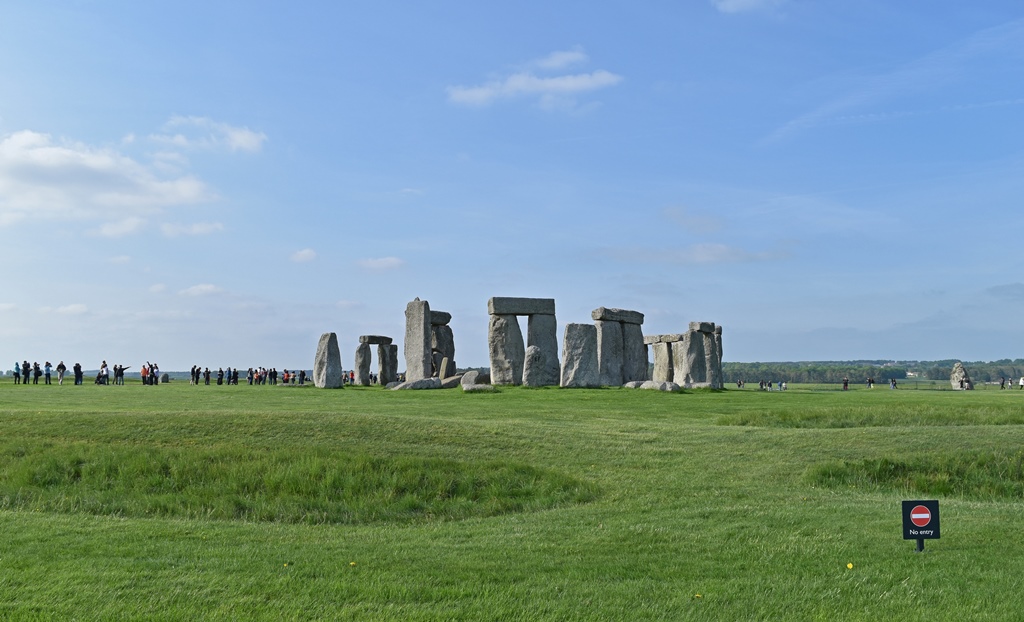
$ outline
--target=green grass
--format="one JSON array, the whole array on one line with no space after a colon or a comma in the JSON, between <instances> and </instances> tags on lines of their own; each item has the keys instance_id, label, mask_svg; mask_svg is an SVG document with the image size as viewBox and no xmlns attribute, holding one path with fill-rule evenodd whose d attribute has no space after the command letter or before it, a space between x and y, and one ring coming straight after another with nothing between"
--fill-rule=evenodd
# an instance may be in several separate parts
<instances>
[{"instance_id":1,"label":"green grass","mask_svg":"<svg viewBox=\"0 0 1024 622\"><path fill-rule=\"evenodd\" d=\"M1024 608L1020 529L1024 393L1005 391L819 391L794 387L789 392L694 391L677 394L622 390L504 389L498 394L464 394L458 391L386 392L373 387L329 391L268 387L16 386L0 384L0 619L323 619L478 620L1017 619ZM934 494L942 503L943 535L919 555L901 537L900 500Z\"/></svg>"}]
</instances>

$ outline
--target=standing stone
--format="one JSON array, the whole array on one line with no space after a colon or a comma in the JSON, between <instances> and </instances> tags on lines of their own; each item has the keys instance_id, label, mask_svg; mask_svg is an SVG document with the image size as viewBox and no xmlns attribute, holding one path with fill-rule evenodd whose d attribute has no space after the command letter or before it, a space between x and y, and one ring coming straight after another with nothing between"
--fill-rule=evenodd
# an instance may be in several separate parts
<instances>
[{"instance_id":1,"label":"standing stone","mask_svg":"<svg viewBox=\"0 0 1024 622\"><path fill-rule=\"evenodd\" d=\"M436 371L440 371L440 360L444 358L449 358L448 376L453 375L455 371L455 347L453 333L451 327L447 325L440 325L434 324L431 330L431 348Z\"/></svg>"},{"instance_id":2,"label":"standing stone","mask_svg":"<svg viewBox=\"0 0 1024 622\"><path fill-rule=\"evenodd\" d=\"M354 384L365 386L370 386L371 354L370 345L366 343L360 343L356 350L355 354L354 373L355 371Z\"/></svg>"},{"instance_id":3,"label":"standing stone","mask_svg":"<svg viewBox=\"0 0 1024 622\"><path fill-rule=\"evenodd\" d=\"M658 382L668 382L673 381L673 377L672 344L664 342L653 343L654 363L653 376L652 380Z\"/></svg>"},{"instance_id":4,"label":"standing stone","mask_svg":"<svg viewBox=\"0 0 1024 622\"><path fill-rule=\"evenodd\" d=\"M704 345L706 368L706 379L708 384L711 388L718 389L724 388L721 376L721 366L714 333L700 333L704 341Z\"/></svg>"},{"instance_id":5,"label":"standing stone","mask_svg":"<svg viewBox=\"0 0 1024 622\"><path fill-rule=\"evenodd\" d=\"M643 349L644 352L645 370L644 380L650 380L652 371L651 366L647 363L650 359L649 347L645 342Z\"/></svg>"},{"instance_id":6,"label":"standing stone","mask_svg":"<svg viewBox=\"0 0 1024 622\"><path fill-rule=\"evenodd\" d=\"M432 373L431 348L431 331L429 302L416 299L408 303L406 311L406 331L404 345L404 350L406 365L406 381L413 381L430 377Z\"/></svg>"},{"instance_id":7,"label":"standing stone","mask_svg":"<svg viewBox=\"0 0 1024 622\"><path fill-rule=\"evenodd\" d=\"M672 344L673 368L673 381L685 388L703 387L707 385L706 361L704 346L704 339L702 333L697 331L690 331L684 335L682 340Z\"/></svg>"},{"instance_id":8,"label":"standing stone","mask_svg":"<svg viewBox=\"0 0 1024 622\"><path fill-rule=\"evenodd\" d=\"M562 387L600 387L600 380L597 353L597 330L594 325L570 323L565 325L560 383Z\"/></svg>"},{"instance_id":9,"label":"standing stone","mask_svg":"<svg viewBox=\"0 0 1024 622\"><path fill-rule=\"evenodd\" d=\"M647 379L648 371L648 357L641 326L635 323L622 322L623 352L622 374L624 382Z\"/></svg>"},{"instance_id":10,"label":"standing stone","mask_svg":"<svg viewBox=\"0 0 1024 622\"><path fill-rule=\"evenodd\" d=\"M724 374L721 368L723 361L722 328L720 325L716 325L714 333L719 367L718 375L721 380L722 386L718 388L724 388Z\"/></svg>"},{"instance_id":11,"label":"standing stone","mask_svg":"<svg viewBox=\"0 0 1024 622\"><path fill-rule=\"evenodd\" d=\"M526 347L523 377L523 385L533 387L545 386L544 382L547 378L546 361L547 358L541 348L535 345Z\"/></svg>"},{"instance_id":12,"label":"standing stone","mask_svg":"<svg viewBox=\"0 0 1024 622\"><path fill-rule=\"evenodd\" d=\"M378 383L383 386L396 380L397 372L397 345L391 344L380 344L377 346L378 366Z\"/></svg>"},{"instance_id":13,"label":"standing stone","mask_svg":"<svg viewBox=\"0 0 1024 622\"><path fill-rule=\"evenodd\" d=\"M525 350L521 330L515 315L490 315L488 339L492 383L496 385L517 385L522 383Z\"/></svg>"},{"instance_id":14,"label":"standing stone","mask_svg":"<svg viewBox=\"0 0 1024 622\"><path fill-rule=\"evenodd\" d=\"M439 371L438 378L443 380L449 376L448 370L449 368L449 361L447 357L443 357L441 362L439 366Z\"/></svg>"},{"instance_id":15,"label":"standing stone","mask_svg":"<svg viewBox=\"0 0 1024 622\"><path fill-rule=\"evenodd\" d=\"M322 334L317 347L313 369L313 380L316 387L321 388L342 388L342 365L339 345L336 333L331 332Z\"/></svg>"},{"instance_id":16,"label":"standing stone","mask_svg":"<svg viewBox=\"0 0 1024 622\"><path fill-rule=\"evenodd\" d=\"M619 386L623 384L623 345L622 324L617 321L595 320L600 384L604 386Z\"/></svg>"},{"instance_id":17,"label":"standing stone","mask_svg":"<svg viewBox=\"0 0 1024 622\"><path fill-rule=\"evenodd\" d=\"M957 361L954 365L951 373L950 380L951 387L956 390L968 390L973 389L973 385L966 369L961 362Z\"/></svg>"},{"instance_id":18,"label":"standing stone","mask_svg":"<svg viewBox=\"0 0 1024 622\"><path fill-rule=\"evenodd\" d=\"M558 386L560 379L560 367L558 355L557 324L555 314L534 314L529 316L528 322L527 341L527 346L537 346L542 352L544 359L537 380L540 384L535 386Z\"/></svg>"}]
</instances>

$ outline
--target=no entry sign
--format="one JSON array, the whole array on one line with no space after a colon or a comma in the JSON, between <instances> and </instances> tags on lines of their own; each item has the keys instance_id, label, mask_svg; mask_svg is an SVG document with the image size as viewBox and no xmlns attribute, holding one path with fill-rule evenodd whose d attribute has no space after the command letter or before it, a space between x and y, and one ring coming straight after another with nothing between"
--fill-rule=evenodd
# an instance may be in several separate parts
<instances>
[{"instance_id":1,"label":"no entry sign","mask_svg":"<svg viewBox=\"0 0 1024 622\"><path fill-rule=\"evenodd\" d=\"M939 508L938 500L906 500L902 502L903 534L904 539L913 539L918 541L917 550L921 552L924 548L924 539L940 539L940 531Z\"/></svg>"}]
</instances>

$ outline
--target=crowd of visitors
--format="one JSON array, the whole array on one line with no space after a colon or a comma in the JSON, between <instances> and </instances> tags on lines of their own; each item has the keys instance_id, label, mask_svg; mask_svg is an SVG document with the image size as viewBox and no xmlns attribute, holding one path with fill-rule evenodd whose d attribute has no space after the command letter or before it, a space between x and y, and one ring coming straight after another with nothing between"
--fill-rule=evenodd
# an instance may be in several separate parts
<instances>
[{"instance_id":1,"label":"crowd of visitors","mask_svg":"<svg viewBox=\"0 0 1024 622\"><path fill-rule=\"evenodd\" d=\"M12 373L15 384L30 384L39 384L39 379L44 377L44 384L51 384L52 373L56 371L58 385L62 385L68 368L61 360L55 368L48 360L42 367L38 362L31 364L26 360L20 363L15 362ZM308 377L306 370L284 370L282 375L274 368L257 367L248 369L245 375L246 382L250 385L305 385ZM219 368L214 372L209 367L193 366L190 375L190 385L210 385L212 379L218 385L239 385L240 372L238 368ZM103 359L93 382L98 385L125 385L125 371L131 367L118 364L111 366ZM139 375L143 385L155 385L168 381L167 377L162 379L158 364L147 361L140 369ZM75 363L72 369L75 385L83 384L84 371L81 363Z\"/></svg>"}]
</instances>

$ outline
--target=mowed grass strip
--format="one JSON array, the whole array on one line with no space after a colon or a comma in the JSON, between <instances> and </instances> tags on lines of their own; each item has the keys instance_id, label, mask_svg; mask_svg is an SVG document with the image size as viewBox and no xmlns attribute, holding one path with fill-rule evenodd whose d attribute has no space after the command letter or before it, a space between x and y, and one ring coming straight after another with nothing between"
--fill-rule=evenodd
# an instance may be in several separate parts
<instances>
[{"instance_id":1,"label":"mowed grass strip","mask_svg":"<svg viewBox=\"0 0 1024 622\"><path fill-rule=\"evenodd\" d=\"M0 448L0 507L130 517L167 517L319 524L354 524L461 519L543 509L593 500L597 494L596 485L550 470L509 462L471 462L411 456L376 457L314 448L306 451L249 451L237 448L194 448L146 447L79 442L18 443Z\"/></svg>"}]
</instances>

